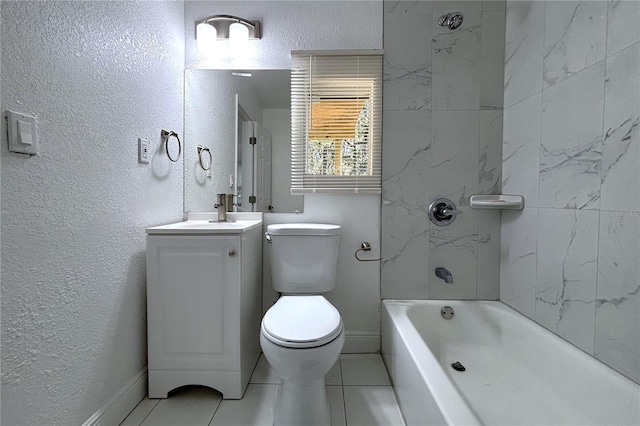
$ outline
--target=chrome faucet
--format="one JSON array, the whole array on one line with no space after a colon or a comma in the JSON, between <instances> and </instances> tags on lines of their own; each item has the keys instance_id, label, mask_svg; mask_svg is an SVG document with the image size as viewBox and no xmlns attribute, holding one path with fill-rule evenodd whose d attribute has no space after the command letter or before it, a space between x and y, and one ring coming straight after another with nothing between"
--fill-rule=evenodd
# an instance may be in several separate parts
<instances>
[{"instance_id":1,"label":"chrome faucet","mask_svg":"<svg viewBox=\"0 0 640 426\"><path fill-rule=\"evenodd\" d=\"M225 222L227 221L226 212L227 214L226 204L225 206L226 198L226 194L217 194L218 202L213 207L217 209L218 221L219 222Z\"/></svg>"},{"instance_id":2,"label":"chrome faucet","mask_svg":"<svg viewBox=\"0 0 640 426\"><path fill-rule=\"evenodd\" d=\"M453 279L452 275L450 271L443 267L437 267L435 270L435 275L443 280L444 280L444 282L448 284L452 284L453 283Z\"/></svg>"}]
</instances>

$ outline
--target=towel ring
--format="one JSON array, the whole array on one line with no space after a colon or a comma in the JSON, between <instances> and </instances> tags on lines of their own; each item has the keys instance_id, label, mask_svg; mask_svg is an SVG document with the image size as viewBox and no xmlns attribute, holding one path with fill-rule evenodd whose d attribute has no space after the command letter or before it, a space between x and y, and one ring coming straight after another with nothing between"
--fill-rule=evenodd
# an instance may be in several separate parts
<instances>
[{"instance_id":1,"label":"towel ring","mask_svg":"<svg viewBox=\"0 0 640 426\"><path fill-rule=\"evenodd\" d=\"M211 169L212 159L212 155L209 148L199 145L198 144L197 149L199 160L200 165L203 170L207 171ZM208 153L209 157L209 165L206 169L203 163L202 153L205 151Z\"/></svg>"},{"instance_id":2,"label":"towel ring","mask_svg":"<svg viewBox=\"0 0 640 426\"><path fill-rule=\"evenodd\" d=\"M177 162L179 159L181 155L181 143L177 133L173 131L169 131L162 129L161 131L161 135L162 137L165 141L165 145L166 153L169 159L173 162ZM175 137L178 143L178 155L175 159L171 157L168 146L169 144L169 140L171 137Z\"/></svg>"}]
</instances>

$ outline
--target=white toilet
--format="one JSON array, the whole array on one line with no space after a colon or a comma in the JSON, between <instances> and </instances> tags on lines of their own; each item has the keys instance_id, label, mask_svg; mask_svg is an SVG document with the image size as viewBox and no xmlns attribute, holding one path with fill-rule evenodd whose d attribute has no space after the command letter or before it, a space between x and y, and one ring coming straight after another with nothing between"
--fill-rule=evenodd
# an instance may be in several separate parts
<instances>
[{"instance_id":1,"label":"white toilet","mask_svg":"<svg viewBox=\"0 0 640 426\"><path fill-rule=\"evenodd\" d=\"M339 312L321 294L331 290L335 287L340 225L297 223L268 225L265 236L270 243L270 260L273 288L282 295L267 312L262 319L260 342L264 355L273 369L282 379L275 407L274 425L330 425L330 412L325 387L325 376L338 359L344 344L343 324Z\"/></svg>"}]
</instances>

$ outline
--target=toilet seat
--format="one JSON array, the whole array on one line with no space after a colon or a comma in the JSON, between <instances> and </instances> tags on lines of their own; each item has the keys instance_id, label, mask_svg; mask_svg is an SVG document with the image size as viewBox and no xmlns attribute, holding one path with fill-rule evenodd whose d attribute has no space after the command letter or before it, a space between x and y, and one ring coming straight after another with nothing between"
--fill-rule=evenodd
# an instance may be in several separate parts
<instances>
[{"instance_id":1,"label":"toilet seat","mask_svg":"<svg viewBox=\"0 0 640 426\"><path fill-rule=\"evenodd\" d=\"M277 345L290 348L311 348L324 345L334 340L343 330L343 325L338 310L322 296L318 295L308 296L283 296L268 310L263 319L261 327L263 335L270 341Z\"/></svg>"}]
</instances>

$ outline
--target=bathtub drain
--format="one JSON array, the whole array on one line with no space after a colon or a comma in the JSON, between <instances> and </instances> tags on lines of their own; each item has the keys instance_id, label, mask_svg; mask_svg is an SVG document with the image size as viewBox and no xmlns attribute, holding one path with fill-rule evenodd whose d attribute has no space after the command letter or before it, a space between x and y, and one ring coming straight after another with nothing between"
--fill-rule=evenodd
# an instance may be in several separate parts
<instances>
[{"instance_id":1,"label":"bathtub drain","mask_svg":"<svg viewBox=\"0 0 640 426\"><path fill-rule=\"evenodd\" d=\"M457 361L452 364L451 365L452 368L457 371L461 371L462 372L466 370L466 368L459 362Z\"/></svg>"},{"instance_id":2,"label":"bathtub drain","mask_svg":"<svg viewBox=\"0 0 640 426\"><path fill-rule=\"evenodd\" d=\"M454 309L449 306L445 306L441 308L441 316L445 319L451 319L454 315Z\"/></svg>"}]
</instances>

